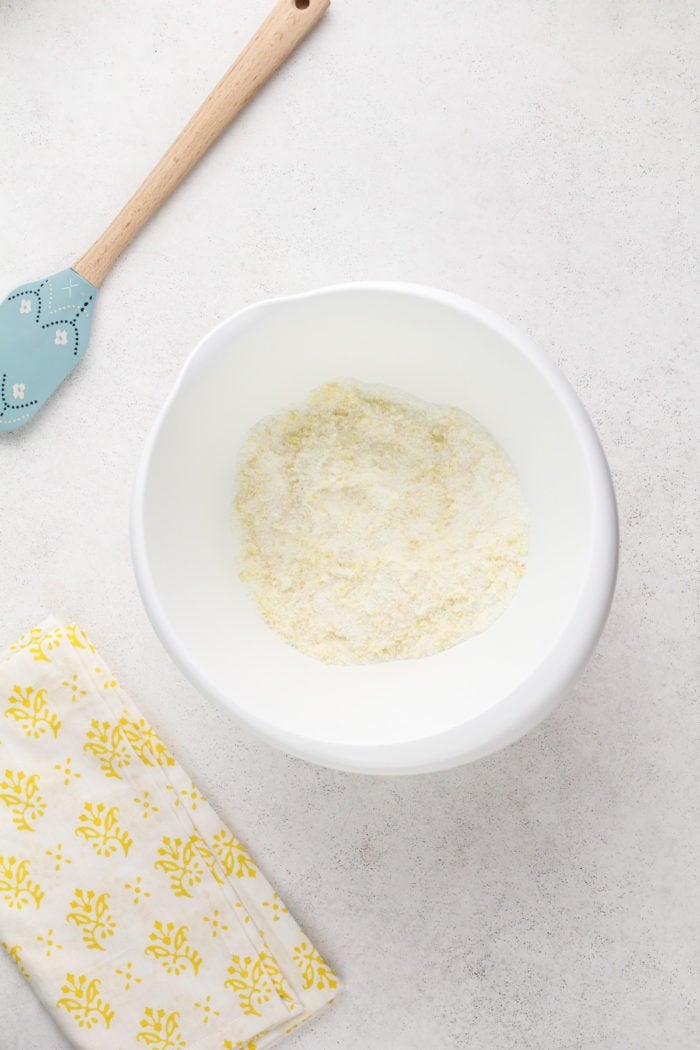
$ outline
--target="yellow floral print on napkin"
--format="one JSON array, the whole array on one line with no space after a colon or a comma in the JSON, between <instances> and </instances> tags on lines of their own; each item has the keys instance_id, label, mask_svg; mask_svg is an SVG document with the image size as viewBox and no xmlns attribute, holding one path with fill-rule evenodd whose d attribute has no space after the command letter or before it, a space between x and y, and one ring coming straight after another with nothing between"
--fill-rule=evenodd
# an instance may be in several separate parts
<instances>
[{"instance_id":1,"label":"yellow floral print on napkin","mask_svg":"<svg viewBox=\"0 0 700 1050\"><path fill-rule=\"evenodd\" d=\"M339 982L243 846L220 819L125 693L80 627L50 621L30 631L0 657L0 942L72 1041L81 1050L265 1050L331 1002Z\"/></svg>"}]
</instances>

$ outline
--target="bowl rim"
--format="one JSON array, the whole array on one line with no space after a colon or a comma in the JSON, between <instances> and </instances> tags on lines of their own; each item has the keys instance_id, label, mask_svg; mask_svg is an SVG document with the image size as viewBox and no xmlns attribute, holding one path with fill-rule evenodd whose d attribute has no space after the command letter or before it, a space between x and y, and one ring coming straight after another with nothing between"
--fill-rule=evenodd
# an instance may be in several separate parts
<instances>
[{"instance_id":1,"label":"bowl rim","mask_svg":"<svg viewBox=\"0 0 700 1050\"><path fill-rule=\"evenodd\" d=\"M517 740L550 714L592 654L607 619L613 597L617 573L619 540L617 508L611 475L600 441L585 408L557 365L546 356L529 337L493 311L455 293L427 286L397 281L362 281L336 284L296 294L263 300L243 308L210 329L191 351L146 438L134 482L130 520L131 553L137 585L150 622L170 657L200 693L234 716L266 742L298 758L345 771L385 775L411 774L445 769L486 756ZM216 686L191 657L172 626L158 596L146 551L144 505L152 456L164 421L184 384L207 358L207 346L223 328L249 321L252 315L293 301L333 294L363 291L389 291L431 300L460 311L497 332L523 354L549 385L573 425L586 464L591 488L592 536L588 570L572 614L543 660L515 689L472 719L433 735L391 744L342 744L294 734L261 719Z\"/></svg>"}]
</instances>

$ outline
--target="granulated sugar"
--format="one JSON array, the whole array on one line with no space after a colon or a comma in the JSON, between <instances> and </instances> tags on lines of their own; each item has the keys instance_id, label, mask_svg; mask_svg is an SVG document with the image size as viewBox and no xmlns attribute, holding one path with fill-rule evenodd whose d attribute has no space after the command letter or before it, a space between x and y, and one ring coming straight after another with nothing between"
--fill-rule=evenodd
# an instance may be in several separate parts
<instances>
[{"instance_id":1,"label":"granulated sugar","mask_svg":"<svg viewBox=\"0 0 700 1050\"><path fill-rule=\"evenodd\" d=\"M488 628L509 603L526 566L528 525L524 496L507 456L489 433L472 418L456 408L430 405L400 392L342 380L317 388L302 407L284 411L255 425L244 442L235 506L241 535L241 575L270 627L303 652L329 663L351 664L430 656Z\"/></svg>"}]
</instances>

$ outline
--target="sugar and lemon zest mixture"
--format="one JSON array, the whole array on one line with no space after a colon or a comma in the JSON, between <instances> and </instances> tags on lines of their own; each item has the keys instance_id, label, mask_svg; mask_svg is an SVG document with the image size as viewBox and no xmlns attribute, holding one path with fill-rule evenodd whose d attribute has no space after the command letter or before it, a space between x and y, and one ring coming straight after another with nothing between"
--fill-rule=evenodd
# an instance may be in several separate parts
<instances>
[{"instance_id":1,"label":"sugar and lemon zest mixture","mask_svg":"<svg viewBox=\"0 0 700 1050\"><path fill-rule=\"evenodd\" d=\"M253 427L243 444L235 504L241 550L240 575L270 627L303 653L332 664L353 664L421 657L437 653L487 628L506 608L525 569L528 541L527 511L520 484L504 451L476 420L456 408L428 404L400 392L347 380L328 383L313 391L304 406L283 411Z\"/></svg>"}]
</instances>

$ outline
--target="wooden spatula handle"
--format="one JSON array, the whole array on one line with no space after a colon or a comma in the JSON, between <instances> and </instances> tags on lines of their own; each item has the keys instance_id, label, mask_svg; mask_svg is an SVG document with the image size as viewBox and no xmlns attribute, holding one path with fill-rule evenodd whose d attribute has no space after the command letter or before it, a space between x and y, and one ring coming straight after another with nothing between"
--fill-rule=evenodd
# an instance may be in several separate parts
<instances>
[{"instance_id":1,"label":"wooden spatula handle","mask_svg":"<svg viewBox=\"0 0 700 1050\"><path fill-rule=\"evenodd\" d=\"M234 118L323 16L330 4L330 0L279 0L276 5L255 35L140 187L94 245L74 264L73 269L92 284L99 287L115 261L148 220L159 208Z\"/></svg>"}]
</instances>

